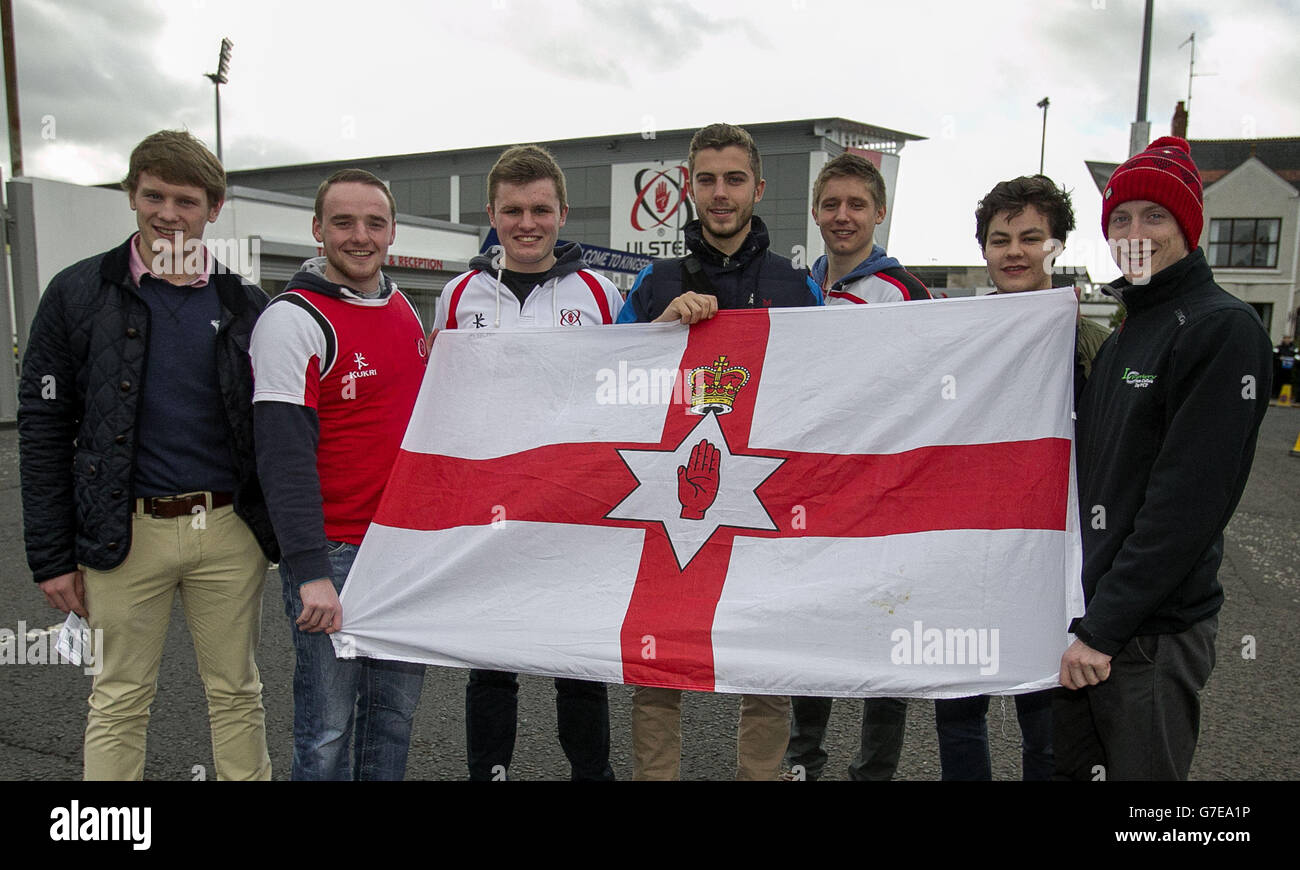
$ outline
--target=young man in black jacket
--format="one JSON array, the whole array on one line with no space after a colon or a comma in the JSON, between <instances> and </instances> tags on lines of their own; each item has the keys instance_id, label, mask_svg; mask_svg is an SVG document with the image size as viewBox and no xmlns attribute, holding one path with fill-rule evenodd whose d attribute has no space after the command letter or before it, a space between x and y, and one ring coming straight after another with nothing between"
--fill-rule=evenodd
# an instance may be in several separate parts
<instances>
[{"instance_id":1,"label":"young man in black jacket","mask_svg":"<svg viewBox=\"0 0 1300 870\"><path fill-rule=\"evenodd\" d=\"M1223 556L1223 532L1245 488L1269 394L1270 348L1267 334L1253 309L1217 286L1198 243L1203 225L1202 182L1185 140L1165 136L1116 169L1103 194L1102 224L1124 276L1110 288L1127 308L1127 319L1100 348L1077 409L1077 466L1084 558L1083 579L1087 612L1070 627L1077 638L1062 656L1059 680L1066 689L1054 707L1057 776L1082 779L1187 779L1199 729L1199 694L1214 667L1217 614L1225 597L1216 575Z\"/></svg>"},{"instance_id":2,"label":"young man in black jacket","mask_svg":"<svg viewBox=\"0 0 1300 870\"><path fill-rule=\"evenodd\" d=\"M26 547L34 578L53 607L83 616L101 640L84 745L85 779L140 779L143 773L148 719L174 596L179 590L208 698L216 776L222 779L270 779L260 679L255 660L267 559L279 557L254 465L249 342L255 320L267 302L264 293L215 261L201 244L205 225L216 220L224 201L225 173L217 159L189 133L162 131L143 140L132 153L124 184L140 230L120 247L73 265L51 280L33 321L20 384L19 431Z\"/></svg>"},{"instance_id":3,"label":"young man in black jacket","mask_svg":"<svg viewBox=\"0 0 1300 870\"><path fill-rule=\"evenodd\" d=\"M690 192L701 217L683 228L690 255L683 259L657 260L640 273L619 316L618 323L675 321L690 324L713 317L719 309L814 306L823 304L821 292L805 270L794 267L790 260L768 251L768 230L752 212L764 189L759 151L748 131L729 124L713 124L698 131L690 143L688 157ZM680 690L655 687L636 687L633 700L632 725L635 779L677 779L680 772ZM787 696L744 695L741 702L737 779L776 780L789 736L790 701Z\"/></svg>"}]
</instances>

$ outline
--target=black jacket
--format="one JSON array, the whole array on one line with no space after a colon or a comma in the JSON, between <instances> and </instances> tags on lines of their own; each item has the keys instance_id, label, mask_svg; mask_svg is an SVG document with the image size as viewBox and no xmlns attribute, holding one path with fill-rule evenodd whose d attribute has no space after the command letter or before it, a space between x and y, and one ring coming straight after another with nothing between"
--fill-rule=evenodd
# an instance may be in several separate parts
<instances>
[{"instance_id":1,"label":"black jacket","mask_svg":"<svg viewBox=\"0 0 1300 870\"><path fill-rule=\"evenodd\" d=\"M79 563L100 571L120 565L130 551L133 498L131 485L136 453L138 405L147 352L150 316L129 275L130 240L117 248L79 262L56 275L43 295L32 323L20 380L18 420L25 539L29 565L37 583L77 570ZM269 559L279 555L256 473L252 418L252 374L248 351L253 324L268 300L260 289L218 266L211 275L223 310L217 334L217 367L238 486L234 496L235 511L250 527Z\"/></svg>"},{"instance_id":2,"label":"black jacket","mask_svg":"<svg viewBox=\"0 0 1300 870\"><path fill-rule=\"evenodd\" d=\"M1217 286L1200 248L1138 287L1119 280L1113 288L1128 310L1126 320L1099 349L1077 410L1078 487L1084 559L1083 584L1087 610L1071 629L1094 649L1114 656L1135 635L1178 633L1217 613L1224 596L1216 575L1223 556L1223 531L1243 492L1252 464L1258 430L1268 406L1271 346L1255 310Z\"/></svg>"},{"instance_id":3,"label":"black jacket","mask_svg":"<svg viewBox=\"0 0 1300 870\"><path fill-rule=\"evenodd\" d=\"M820 289L812 280L807 270L795 267L791 261L768 250L769 236L764 223L756 216L751 218L751 228L740 249L733 255L725 255L713 248L703 237L699 219L688 223L684 229L684 237L721 309L816 306L824 304ZM698 288L683 284L682 259L655 260L639 274L618 319L619 323L653 321L680 293Z\"/></svg>"}]
</instances>

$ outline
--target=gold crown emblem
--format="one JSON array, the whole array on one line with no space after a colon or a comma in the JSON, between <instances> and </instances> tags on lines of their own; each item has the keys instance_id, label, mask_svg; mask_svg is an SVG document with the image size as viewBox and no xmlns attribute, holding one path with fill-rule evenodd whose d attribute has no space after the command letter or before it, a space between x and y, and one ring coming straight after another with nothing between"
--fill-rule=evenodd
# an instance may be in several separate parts
<instances>
[{"instance_id":1,"label":"gold crown emblem","mask_svg":"<svg viewBox=\"0 0 1300 870\"><path fill-rule=\"evenodd\" d=\"M688 377L691 399L690 412L703 415L711 411L721 415L732 411L734 401L742 387L748 382L750 375L746 368L728 364L726 355L719 355L715 363L690 370Z\"/></svg>"}]
</instances>

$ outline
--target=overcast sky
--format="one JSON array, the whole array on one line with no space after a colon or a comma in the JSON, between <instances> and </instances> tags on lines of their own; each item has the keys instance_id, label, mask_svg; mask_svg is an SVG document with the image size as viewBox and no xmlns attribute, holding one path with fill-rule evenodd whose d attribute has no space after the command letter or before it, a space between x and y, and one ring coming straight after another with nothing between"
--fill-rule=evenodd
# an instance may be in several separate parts
<instances>
[{"instance_id":1,"label":"overcast sky","mask_svg":"<svg viewBox=\"0 0 1300 870\"><path fill-rule=\"evenodd\" d=\"M889 251L908 264L979 262L972 217L977 199L999 180L1037 171L1043 112L1034 104L1049 95L1045 172L1074 190L1078 226L1060 263L1088 265L1096 278L1116 274L1100 250L1100 200L1083 160L1123 160L1135 111L1143 4L1138 0L840 2L836 0L508 0L342 3L331 0L14 0L25 174L85 183L120 180L132 145L156 129L185 127L214 144L212 72L223 35L235 42L229 84L222 88L224 156L228 169L629 132L694 127L721 120L740 124L836 116L926 136L903 150ZM1300 135L1299 0L1156 0L1148 112L1153 137L1167 133L1174 104L1187 96L1189 48L1178 46L1196 31L1196 66L1189 132L1192 139ZM6 142L2 169L11 176Z\"/></svg>"}]
</instances>

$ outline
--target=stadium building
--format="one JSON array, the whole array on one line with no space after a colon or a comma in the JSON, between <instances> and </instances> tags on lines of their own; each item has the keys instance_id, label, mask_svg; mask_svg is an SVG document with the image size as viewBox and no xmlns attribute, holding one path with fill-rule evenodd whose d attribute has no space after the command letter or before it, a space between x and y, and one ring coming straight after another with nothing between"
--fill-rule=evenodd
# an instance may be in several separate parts
<instances>
[{"instance_id":1,"label":"stadium building","mask_svg":"<svg viewBox=\"0 0 1300 870\"><path fill-rule=\"evenodd\" d=\"M589 263L627 290L638 271L652 258L685 255L682 227L696 215L686 194L686 154L694 129L656 130L544 142L566 174L570 211L560 239L582 243ZM772 249L807 264L823 251L820 236L811 218L811 187L817 173L828 160L851 148L872 160L882 170L891 204L894 200L900 153L906 143L923 137L837 117L745 125L759 145L767 185L757 212L769 227ZM339 168L360 167L387 181L398 203L400 241L402 216L414 216L429 230L441 229L458 234L477 227L481 243L487 242L490 226L486 211L486 177L494 162L508 143L476 148L354 159L229 172L230 184L303 199L313 199L320 181ZM462 255L433 250L385 268L415 300L428 321L435 297L448 280L468 266ZM278 292L300 262L299 249L278 251L263 246L261 284L271 294ZM877 243L888 246L889 217L876 232Z\"/></svg>"}]
</instances>

